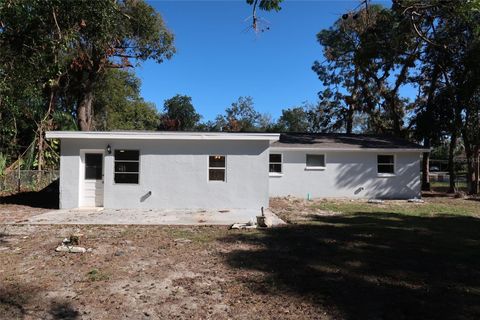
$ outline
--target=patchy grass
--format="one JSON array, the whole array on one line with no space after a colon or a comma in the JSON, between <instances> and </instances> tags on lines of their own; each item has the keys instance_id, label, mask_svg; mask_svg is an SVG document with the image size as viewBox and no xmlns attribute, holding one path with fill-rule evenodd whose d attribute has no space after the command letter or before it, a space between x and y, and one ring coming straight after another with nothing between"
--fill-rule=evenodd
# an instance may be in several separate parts
<instances>
[{"instance_id":1,"label":"patchy grass","mask_svg":"<svg viewBox=\"0 0 480 320\"><path fill-rule=\"evenodd\" d=\"M86 274L88 281L93 281L91 282L98 281L105 281L110 279L109 275L95 268L91 270Z\"/></svg>"},{"instance_id":2,"label":"patchy grass","mask_svg":"<svg viewBox=\"0 0 480 320\"><path fill-rule=\"evenodd\" d=\"M356 201L308 201L287 198L271 200L272 210L291 223L285 227L261 230L229 230L225 227L133 226L47 226L7 225L0 238L0 318L93 319L322 319L458 319L469 320L480 319L480 202L458 199L426 199L426 204L409 204L403 201L394 201L379 205ZM73 233L84 233L81 245L94 250L86 254L59 253L53 250L65 237ZM179 242L175 239L188 239L192 242Z\"/></svg>"},{"instance_id":3,"label":"patchy grass","mask_svg":"<svg viewBox=\"0 0 480 320\"><path fill-rule=\"evenodd\" d=\"M254 235L243 235L243 240L256 245L258 249L237 251L229 257L230 265L243 269L264 271L270 283L275 283L274 291L281 288L295 296L300 295L307 301L322 306L327 313L341 319L437 319L439 314L444 319L476 319L480 317L480 271L477 267L480 263L480 202L458 199L428 199L425 204L410 204L403 201L394 201L379 205L356 201L307 201L286 198L272 200L272 210L293 223L284 228L266 230L266 236L260 239Z\"/></svg>"},{"instance_id":4,"label":"patchy grass","mask_svg":"<svg viewBox=\"0 0 480 320\"><path fill-rule=\"evenodd\" d=\"M218 230L214 227L190 227L174 227L166 228L165 230L168 235L174 239L186 239L199 243L207 244L217 239L218 235Z\"/></svg>"},{"instance_id":5,"label":"patchy grass","mask_svg":"<svg viewBox=\"0 0 480 320\"><path fill-rule=\"evenodd\" d=\"M387 201L383 204L370 204L365 202L351 201L322 201L313 203L308 207L315 209L338 212L346 214L379 213L383 213L387 212L393 214L413 216L431 216L444 215L467 216L480 216L480 212L479 203L474 201L459 199L434 199L436 200L427 199L425 203L409 203L405 201Z\"/></svg>"}]
</instances>

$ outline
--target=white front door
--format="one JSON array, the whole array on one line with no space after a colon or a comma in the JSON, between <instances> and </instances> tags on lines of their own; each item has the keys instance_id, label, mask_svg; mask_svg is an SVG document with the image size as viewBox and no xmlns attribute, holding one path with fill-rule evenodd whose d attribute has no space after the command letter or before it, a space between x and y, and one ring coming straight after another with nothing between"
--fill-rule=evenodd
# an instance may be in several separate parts
<instances>
[{"instance_id":1,"label":"white front door","mask_svg":"<svg viewBox=\"0 0 480 320\"><path fill-rule=\"evenodd\" d=\"M82 207L102 207L103 205L104 192L103 173L103 152L91 152L85 152L83 158L83 177L82 200Z\"/></svg>"}]
</instances>

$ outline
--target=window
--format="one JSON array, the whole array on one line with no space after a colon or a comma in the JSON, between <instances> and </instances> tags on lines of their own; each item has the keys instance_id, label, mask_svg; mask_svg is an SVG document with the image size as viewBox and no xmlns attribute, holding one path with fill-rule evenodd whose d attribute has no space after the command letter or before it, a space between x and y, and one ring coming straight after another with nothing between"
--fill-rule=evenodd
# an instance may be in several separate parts
<instances>
[{"instance_id":1,"label":"window","mask_svg":"<svg viewBox=\"0 0 480 320\"><path fill-rule=\"evenodd\" d=\"M395 155L377 155L377 169L379 174L395 174L394 156Z\"/></svg>"},{"instance_id":2,"label":"window","mask_svg":"<svg viewBox=\"0 0 480 320\"><path fill-rule=\"evenodd\" d=\"M87 153L85 155L85 180L101 180L102 178L102 170L103 154Z\"/></svg>"},{"instance_id":3,"label":"window","mask_svg":"<svg viewBox=\"0 0 480 320\"><path fill-rule=\"evenodd\" d=\"M225 181L226 171L226 161L225 156L217 155L212 155L214 156L209 156L209 181Z\"/></svg>"},{"instance_id":4,"label":"window","mask_svg":"<svg viewBox=\"0 0 480 320\"><path fill-rule=\"evenodd\" d=\"M115 157L114 170L114 182L120 184L139 184L139 150L115 150L114 157Z\"/></svg>"},{"instance_id":5,"label":"window","mask_svg":"<svg viewBox=\"0 0 480 320\"><path fill-rule=\"evenodd\" d=\"M324 169L325 167L325 155L323 154L307 154L306 157L306 168L309 169Z\"/></svg>"},{"instance_id":6,"label":"window","mask_svg":"<svg viewBox=\"0 0 480 320\"><path fill-rule=\"evenodd\" d=\"M270 173L274 173L281 174L282 172L282 154L270 154L269 157L269 171Z\"/></svg>"}]
</instances>

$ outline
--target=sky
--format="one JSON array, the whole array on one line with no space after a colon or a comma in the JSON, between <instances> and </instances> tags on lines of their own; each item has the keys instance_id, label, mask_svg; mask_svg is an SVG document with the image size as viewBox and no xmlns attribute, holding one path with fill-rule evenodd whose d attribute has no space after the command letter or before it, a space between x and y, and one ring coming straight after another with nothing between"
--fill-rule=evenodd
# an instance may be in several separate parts
<instances>
[{"instance_id":1,"label":"sky","mask_svg":"<svg viewBox=\"0 0 480 320\"><path fill-rule=\"evenodd\" d=\"M177 52L172 59L159 64L151 61L145 62L135 70L142 82L141 93L145 100L155 103L158 109L162 111L164 100L179 94L191 96L193 104L205 121L214 119L241 96L252 96L257 111L269 114L275 119L279 118L282 109L299 106L304 102L317 102L317 92L321 89L321 84L311 67L315 60L322 61L322 49L316 40L316 34L321 30L329 27L344 13L357 7L360 1L334 0L300 1L284 0L281 12L258 12L263 27L269 27L268 31L256 33L250 28L252 9L244 0L199 1L148 1L162 16L167 26L175 35L175 45Z\"/></svg>"}]
</instances>

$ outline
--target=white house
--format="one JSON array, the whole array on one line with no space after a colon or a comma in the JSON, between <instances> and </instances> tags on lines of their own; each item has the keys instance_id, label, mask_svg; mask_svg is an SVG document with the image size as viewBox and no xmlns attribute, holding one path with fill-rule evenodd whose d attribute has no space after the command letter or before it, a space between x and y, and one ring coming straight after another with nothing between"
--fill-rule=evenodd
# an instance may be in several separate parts
<instances>
[{"instance_id":1,"label":"white house","mask_svg":"<svg viewBox=\"0 0 480 320\"><path fill-rule=\"evenodd\" d=\"M163 209L256 209L268 206L269 196L330 197L364 197L401 198L420 197L420 154L426 151L419 146L402 140L381 137L328 134L219 133L201 132L74 132L51 131L46 134L47 139L61 139L60 178L60 208L89 207Z\"/></svg>"},{"instance_id":2,"label":"white house","mask_svg":"<svg viewBox=\"0 0 480 320\"><path fill-rule=\"evenodd\" d=\"M328 134L282 134L279 141L273 143L270 148L269 168L270 174L269 192L270 196L285 196L290 195L304 198L333 197L385 198L402 199L421 197L420 165L421 153L430 151L418 145L405 140L391 137L366 135Z\"/></svg>"}]
</instances>

